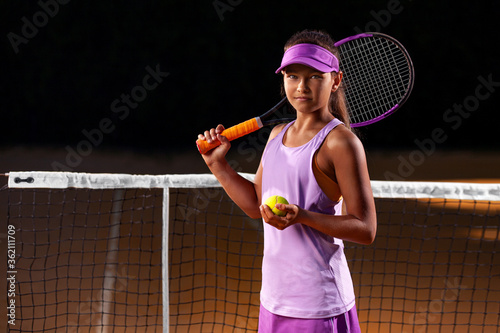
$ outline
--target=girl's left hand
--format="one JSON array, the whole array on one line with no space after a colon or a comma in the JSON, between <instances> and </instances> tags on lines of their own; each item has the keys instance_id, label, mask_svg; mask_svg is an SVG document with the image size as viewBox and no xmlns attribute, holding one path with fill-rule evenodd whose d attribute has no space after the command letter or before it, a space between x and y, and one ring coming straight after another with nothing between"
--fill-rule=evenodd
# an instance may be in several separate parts
<instances>
[{"instance_id":1,"label":"girl's left hand","mask_svg":"<svg viewBox=\"0 0 500 333\"><path fill-rule=\"evenodd\" d=\"M286 212L286 216L279 216L274 214L269 206L265 204L260 205L260 210L263 220L270 225L280 230L283 230L288 227L296 223L297 223L297 216L299 215L300 209L297 205L285 204L276 204L275 208Z\"/></svg>"}]
</instances>

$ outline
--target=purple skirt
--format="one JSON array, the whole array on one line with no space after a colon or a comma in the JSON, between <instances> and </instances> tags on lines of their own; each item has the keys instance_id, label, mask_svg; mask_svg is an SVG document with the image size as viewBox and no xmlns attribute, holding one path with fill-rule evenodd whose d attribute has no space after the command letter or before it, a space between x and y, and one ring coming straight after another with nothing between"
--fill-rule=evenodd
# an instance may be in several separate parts
<instances>
[{"instance_id":1,"label":"purple skirt","mask_svg":"<svg viewBox=\"0 0 500 333\"><path fill-rule=\"evenodd\" d=\"M355 305L352 309L345 313L331 318L311 319L307 319L287 317L273 314L266 310L261 304L260 308L258 333L302 333L306 332L323 333L361 333Z\"/></svg>"}]
</instances>

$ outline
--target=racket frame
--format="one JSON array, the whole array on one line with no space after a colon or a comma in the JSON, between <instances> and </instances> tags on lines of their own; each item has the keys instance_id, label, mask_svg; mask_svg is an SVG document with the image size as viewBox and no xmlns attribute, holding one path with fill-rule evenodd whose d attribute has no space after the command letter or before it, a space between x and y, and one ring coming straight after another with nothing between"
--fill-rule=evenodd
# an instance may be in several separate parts
<instances>
[{"instance_id":1,"label":"racket frame","mask_svg":"<svg viewBox=\"0 0 500 333\"><path fill-rule=\"evenodd\" d=\"M347 37L333 44L340 50L341 57L340 64L340 70L342 70L342 55L341 46L346 43L359 39L372 37L374 36L388 40L396 45L406 60L409 70L409 74L408 85L405 90L404 94L397 103L396 103L384 113L373 118L359 122L351 122L350 126L354 128L366 126L380 121L391 115L403 105L408 99L413 88L415 75L413 63L408 52L402 44L402 43L393 37L386 34L375 32L367 32Z\"/></svg>"}]
</instances>

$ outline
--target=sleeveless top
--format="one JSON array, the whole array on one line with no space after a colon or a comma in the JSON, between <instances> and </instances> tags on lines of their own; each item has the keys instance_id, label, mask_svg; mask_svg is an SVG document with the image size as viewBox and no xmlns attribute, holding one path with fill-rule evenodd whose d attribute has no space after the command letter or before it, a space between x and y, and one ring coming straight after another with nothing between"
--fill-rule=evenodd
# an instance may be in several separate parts
<instances>
[{"instance_id":1,"label":"sleeveless top","mask_svg":"<svg viewBox=\"0 0 500 333\"><path fill-rule=\"evenodd\" d=\"M307 226L297 223L281 231L264 222L264 253L262 267L261 303L264 308L277 315L299 318L329 318L346 312L354 306L355 298L351 276L343 250L344 246L342 240L327 235ZM298 147L286 147L283 143L284 135L293 122L289 124L274 138L267 144L262 159L263 172L262 177L262 203L271 195L279 195L285 197L291 204L295 204L303 209L324 214L341 215L342 201L334 202L323 193L314 176L312 166L314 155L330 131L341 123L336 117L322 129L307 143Z\"/></svg>"}]
</instances>

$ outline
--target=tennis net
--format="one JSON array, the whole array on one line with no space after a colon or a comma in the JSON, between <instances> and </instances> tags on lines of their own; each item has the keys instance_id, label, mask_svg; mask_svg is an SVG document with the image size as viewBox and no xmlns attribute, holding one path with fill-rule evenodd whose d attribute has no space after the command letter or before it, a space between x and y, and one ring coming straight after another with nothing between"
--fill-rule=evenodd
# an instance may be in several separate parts
<instances>
[{"instance_id":1,"label":"tennis net","mask_svg":"<svg viewBox=\"0 0 500 333\"><path fill-rule=\"evenodd\" d=\"M261 257L263 244L262 223L247 217L234 205L212 175L164 175L160 176L53 172L11 172L5 189L7 193L7 328L13 332L256 332L258 323ZM500 327L500 184L482 184L419 182L372 182L378 215L378 236L372 245L366 246L345 242L345 249L355 286L358 315L364 332L440 332L446 330L454 332L497 332ZM254 175L242 174L250 180Z\"/></svg>"}]
</instances>

